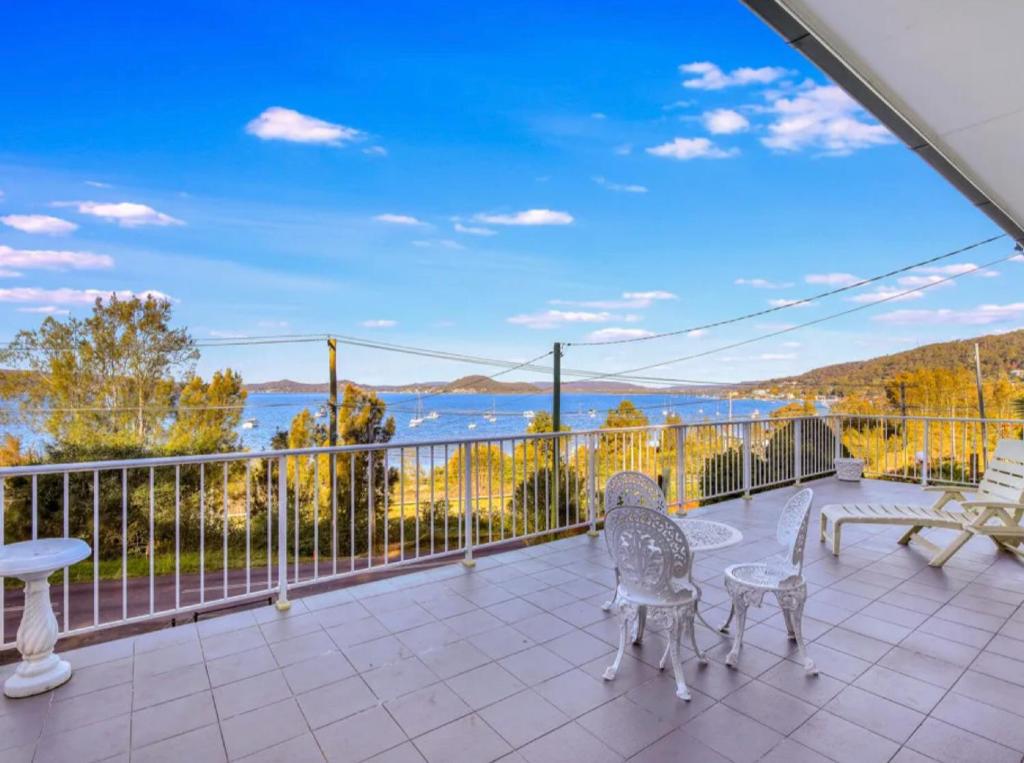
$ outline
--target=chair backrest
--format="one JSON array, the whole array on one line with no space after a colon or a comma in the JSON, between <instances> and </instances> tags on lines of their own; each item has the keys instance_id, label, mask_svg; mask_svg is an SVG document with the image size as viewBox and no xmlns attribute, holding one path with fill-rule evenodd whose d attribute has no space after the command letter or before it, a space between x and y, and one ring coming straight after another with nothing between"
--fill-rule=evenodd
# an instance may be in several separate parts
<instances>
[{"instance_id":1,"label":"chair backrest","mask_svg":"<svg viewBox=\"0 0 1024 763\"><path fill-rule=\"evenodd\" d=\"M809 522L810 511L813 501L813 490L805 488L793 495L782 509L777 526L777 540L785 549L782 559L795 575L802 574L803 559Z\"/></svg>"},{"instance_id":2,"label":"chair backrest","mask_svg":"<svg viewBox=\"0 0 1024 763\"><path fill-rule=\"evenodd\" d=\"M998 442L995 452L989 460L977 492L978 496L994 500L1018 503L1024 501L1024 441L1019 440L1003 439Z\"/></svg>"},{"instance_id":3,"label":"chair backrest","mask_svg":"<svg viewBox=\"0 0 1024 763\"><path fill-rule=\"evenodd\" d=\"M680 527L666 515L651 509L635 506L624 506L610 510L605 519L605 537L608 548L618 570L620 586L627 595L642 598L648 603L670 598L681 591L690 589L689 578L692 558L686 536Z\"/></svg>"},{"instance_id":4,"label":"chair backrest","mask_svg":"<svg viewBox=\"0 0 1024 763\"><path fill-rule=\"evenodd\" d=\"M637 506L655 510L663 514L667 513L666 500L664 494L656 482L641 472L633 471L620 471L609 478L606 483L605 490L605 507L606 511L623 506Z\"/></svg>"}]
</instances>

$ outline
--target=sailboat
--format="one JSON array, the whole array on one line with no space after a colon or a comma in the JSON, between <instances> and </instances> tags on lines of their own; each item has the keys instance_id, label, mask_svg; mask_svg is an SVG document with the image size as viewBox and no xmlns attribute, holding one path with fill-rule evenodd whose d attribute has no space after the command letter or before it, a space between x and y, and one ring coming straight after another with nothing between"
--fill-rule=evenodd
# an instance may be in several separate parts
<instances>
[{"instance_id":1,"label":"sailboat","mask_svg":"<svg viewBox=\"0 0 1024 763\"><path fill-rule=\"evenodd\" d=\"M439 419L439 413L435 410L428 413L424 418L431 421Z\"/></svg>"},{"instance_id":2,"label":"sailboat","mask_svg":"<svg viewBox=\"0 0 1024 763\"><path fill-rule=\"evenodd\" d=\"M410 428L414 428L418 426L423 423L424 419L422 411L422 401L418 398L417 407L417 415L409 420L409 424Z\"/></svg>"},{"instance_id":3,"label":"sailboat","mask_svg":"<svg viewBox=\"0 0 1024 763\"><path fill-rule=\"evenodd\" d=\"M522 416L528 420L533 420L535 416L535 411L531 410L524 410Z\"/></svg>"},{"instance_id":4,"label":"sailboat","mask_svg":"<svg viewBox=\"0 0 1024 763\"><path fill-rule=\"evenodd\" d=\"M242 429L252 429L256 427L258 423L256 418L247 418L242 424Z\"/></svg>"},{"instance_id":5,"label":"sailboat","mask_svg":"<svg viewBox=\"0 0 1024 763\"><path fill-rule=\"evenodd\" d=\"M494 423L498 420L495 412L495 408L493 398L492 400L492 408L490 413L483 415L485 420L490 423Z\"/></svg>"}]
</instances>

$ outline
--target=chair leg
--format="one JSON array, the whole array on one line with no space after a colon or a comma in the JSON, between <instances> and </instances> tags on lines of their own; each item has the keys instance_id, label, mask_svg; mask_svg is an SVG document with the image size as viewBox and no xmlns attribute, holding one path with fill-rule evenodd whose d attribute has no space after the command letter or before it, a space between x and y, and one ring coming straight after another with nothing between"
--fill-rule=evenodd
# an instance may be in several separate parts
<instances>
[{"instance_id":1,"label":"chair leg","mask_svg":"<svg viewBox=\"0 0 1024 763\"><path fill-rule=\"evenodd\" d=\"M647 616L647 610L646 606L640 606L638 609L635 631L633 635L633 644L638 645L642 644L645 631Z\"/></svg>"},{"instance_id":2,"label":"chair leg","mask_svg":"<svg viewBox=\"0 0 1024 763\"><path fill-rule=\"evenodd\" d=\"M736 612L737 625L732 647L725 660L726 665L730 667L735 667L738 661L739 655L742 648L742 642L745 629L747 613L747 607L744 602L734 600L733 605Z\"/></svg>"},{"instance_id":3,"label":"chair leg","mask_svg":"<svg viewBox=\"0 0 1024 763\"><path fill-rule=\"evenodd\" d=\"M694 651L700 663L705 664L708 662L706 655L699 647L696 637L696 629L695 625L696 609L694 608L691 612L687 621L686 625L691 643Z\"/></svg>"},{"instance_id":4,"label":"chair leg","mask_svg":"<svg viewBox=\"0 0 1024 763\"><path fill-rule=\"evenodd\" d=\"M618 567L615 567L615 587L613 590L611 599L606 602L602 605L601 609L606 612L611 610L617 600L620 577Z\"/></svg>"},{"instance_id":5,"label":"chair leg","mask_svg":"<svg viewBox=\"0 0 1024 763\"><path fill-rule=\"evenodd\" d=\"M790 640L796 640L795 630L791 613L787 610L783 609L781 610L786 627L788 636Z\"/></svg>"},{"instance_id":6,"label":"chair leg","mask_svg":"<svg viewBox=\"0 0 1024 763\"><path fill-rule=\"evenodd\" d=\"M724 634L728 634L729 630L730 623L731 623L735 613L735 606L733 605L730 610L730 612L724 624L719 628L719 632Z\"/></svg>"},{"instance_id":7,"label":"chair leg","mask_svg":"<svg viewBox=\"0 0 1024 763\"><path fill-rule=\"evenodd\" d=\"M666 642L666 646L661 658L660 658L658 667L660 671L663 671L668 661L671 647L670 639Z\"/></svg>"},{"instance_id":8,"label":"chair leg","mask_svg":"<svg viewBox=\"0 0 1024 763\"><path fill-rule=\"evenodd\" d=\"M607 667L603 675L604 680L610 681L614 679L620 666L625 649L627 639L632 618L623 616L620 623L619 644L613 664Z\"/></svg>"},{"instance_id":9,"label":"chair leg","mask_svg":"<svg viewBox=\"0 0 1024 763\"><path fill-rule=\"evenodd\" d=\"M817 675L818 671L813 661L808 655L802 632L802 618L806 594L806 587L776 593L780 606L787 615L788 621L792 628L792 638L796 642L798 656L802 663L808 675Z\"/></svg>"},{"instance_id":10,"label":"chair leg","mask_svg":"<svg viewBox=\"0 0 1024 763\"><path fill-rule=\"evenodd\" d=\"M676 693L677 697L686 701L691 701L691 695L686 684L682 666L681 651L680 641L683 624L678 614L669 635L669 650L675 679L677 688Z\"/></svg>"}]
</instances>

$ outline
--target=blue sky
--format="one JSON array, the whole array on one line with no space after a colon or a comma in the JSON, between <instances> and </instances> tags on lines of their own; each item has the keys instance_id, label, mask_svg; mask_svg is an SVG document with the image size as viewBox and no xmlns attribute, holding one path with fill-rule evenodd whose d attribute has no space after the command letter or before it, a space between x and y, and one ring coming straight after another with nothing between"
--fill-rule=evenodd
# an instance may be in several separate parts
<instances>
[{"instance_id":1,"label":"blue sky","mask_svg":"<svg viewBox=\"0 0 1024 763\"><path fill-rule=\"evenodd\" d=\"M48 3L6 8L0 67L4 96L0 138L0 335L37 325L45 312L85 314L91 290L157 291L174 299L177 318L199 339L259 334L333 332L488 356L530 359L559 341L639 335L717 320L940 253L997 233L993 224L851 102L739 3L706 4L456 3ZM919 343L1019 327L1024 311L1018 297L1024 264L1011 264L811 329L659 370L658 375L726 381L783 375L828 363L897 351ZM571 349L564 364L611 372L700 351L850 307L849 295L701 335L622 345ZM205 349L201 372L231 364L252 381L275 378L324 379L325 352L317 345ZM340 375L372 382L446 378L486 369L345 347ZM949 263L980 263L1010 253L1003 241ZM923 271L883 286L897 291L943 274Z\"/></svg>"}]
</instances>

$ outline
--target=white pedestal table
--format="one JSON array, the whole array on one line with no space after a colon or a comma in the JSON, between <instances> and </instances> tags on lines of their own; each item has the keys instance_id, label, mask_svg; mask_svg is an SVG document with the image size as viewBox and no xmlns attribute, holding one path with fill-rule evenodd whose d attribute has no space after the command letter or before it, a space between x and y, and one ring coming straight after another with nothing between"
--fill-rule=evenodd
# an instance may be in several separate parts
<instances>
[{"instance_id":1,"label":"white pedestal table","mask_svg":"<svg viewBox=\"0 0 1024 763\"><path fill-rule=\"evenodd\" d=\"M48 691L66 682L71 676L71 665L53 652L58 633L58 626L51 604L48 578L56 571L85 559L90 555L91 549L83 540L72 538L48 538L21 542L0 546L0 577L14 577L25 582L23 614L16 636L16 646L23 660L4 684L4 693L9 697L18 698L31 696Z\"/></svg>"}]
</instances>

